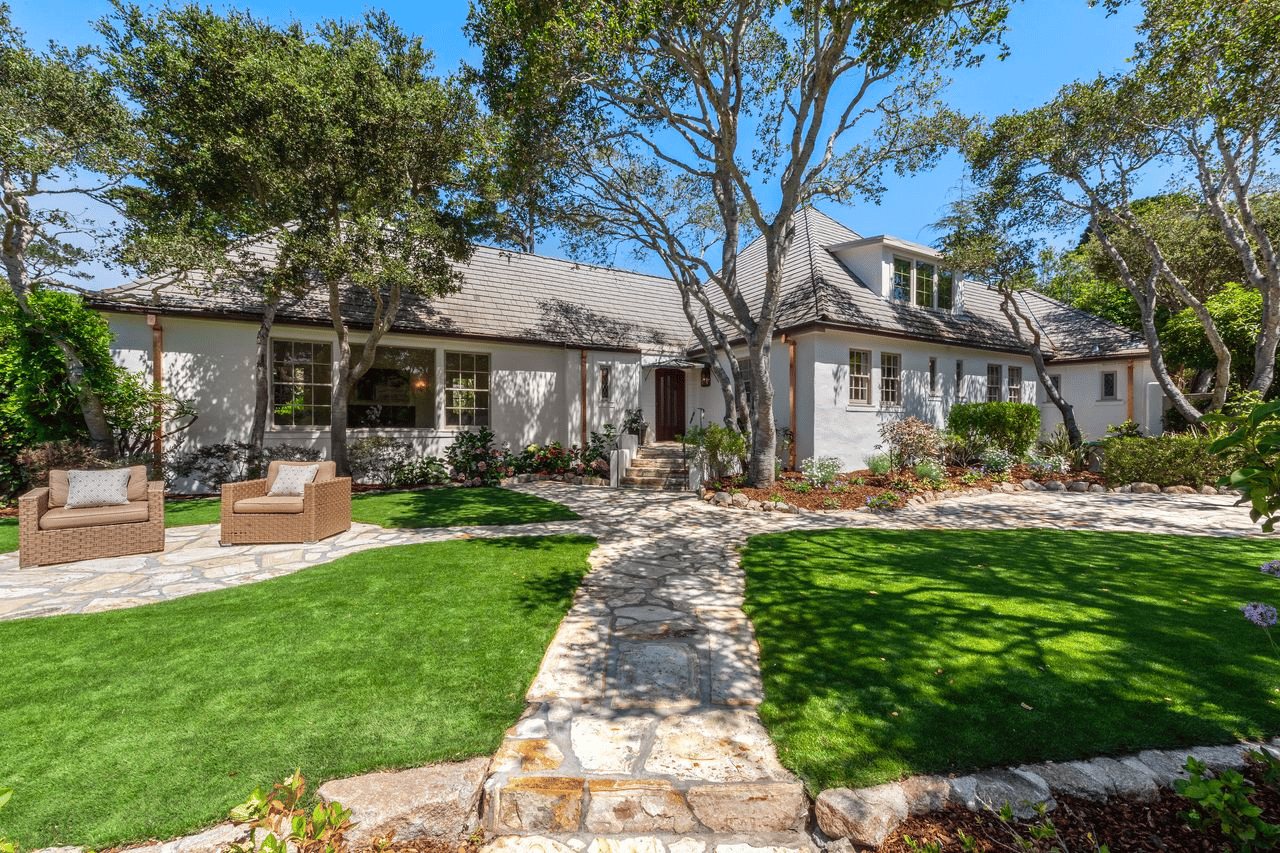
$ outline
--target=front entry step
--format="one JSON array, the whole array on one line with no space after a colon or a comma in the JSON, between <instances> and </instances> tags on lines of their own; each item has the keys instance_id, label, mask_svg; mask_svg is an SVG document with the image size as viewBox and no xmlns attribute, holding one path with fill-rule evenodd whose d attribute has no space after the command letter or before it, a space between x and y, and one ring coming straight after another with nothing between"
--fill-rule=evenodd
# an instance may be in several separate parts
<instances>
[{"instance_id":1,"label":"front entry step","mask_svg":"<svg viewBox=\"0 0 1280 853\"><path fill-rule=\"evenodd\" d=\"M627 469L620 481L621 486L625 488L664 490L686 490L688 486L688 471L685 459L685 448L678 444L661 444L642 447Z\"/></svg>"}]
</instances>

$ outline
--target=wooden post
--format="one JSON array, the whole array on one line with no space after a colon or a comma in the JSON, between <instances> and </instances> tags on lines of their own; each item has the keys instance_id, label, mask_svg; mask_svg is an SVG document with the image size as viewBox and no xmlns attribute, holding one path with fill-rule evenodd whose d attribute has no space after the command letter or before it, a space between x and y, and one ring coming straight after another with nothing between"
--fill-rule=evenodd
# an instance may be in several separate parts
<instances>
[{"instance_id":1,"label":"wooden post","mask_svg":"<svg viewBox=\"0 0 1280 853\"><path fill-rule=\"evenodd\" d=\"M797 369L796 343L793 338L784 333L781 338L788 345L789 367L789 428L791 435L791 439L789 443L787 469L792 471L797 470L796 446L797 426L797 407L796 403Z\"/></svg>"},{"instance_id":2,"label":"wooden post","mask_svg":"<svg viewBox=\"0 0 1280 853\"><path fill-rule=\"evenodd\" d=\"M147 314L147 323L152 331L152 378L153 390L158 393L163 391L163 356L164 352L163 327L155 314ZM153 476L160 477L163 463L163 404L157 400L153 409L153 440L152 445L153 467Z\"/></svg>"},{"instance_id":3,"label":"wooden post","mask_svg":"<svg viewBox=\"0 0 1280 853\"><path fill-rule=\"evenodd\" d=\"M588 432L587 423L588 363L588 356L586 348L580 350L580 366L581 402L580 408L581 422L581 435L580 446L584 448L587 446L587 436Z\"/></svg>"}]
</instances>

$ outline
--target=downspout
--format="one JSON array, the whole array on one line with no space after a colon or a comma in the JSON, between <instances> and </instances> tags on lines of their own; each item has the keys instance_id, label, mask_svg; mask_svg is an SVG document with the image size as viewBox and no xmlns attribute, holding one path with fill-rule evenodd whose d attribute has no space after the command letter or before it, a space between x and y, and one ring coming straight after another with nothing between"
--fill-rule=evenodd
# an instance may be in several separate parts
<instances>
[{"instance_id":1,"label":"downspout","mask_svg":"<svg viewBox=\"0 0 1280 853\"><path fill-rule=\"evenodd\" d=\"M156 314L147 314L146 321L152 332L152 380L153 390L158 394L163 391L163 357L164 353L163 328ZM162 469L164 447L163 446L163 404L158 398L153 406L153 434L152 449L154 476L159 477Z\"/></svg>"},{"instance_id":2,"label":"downspout","mask_svg":"<svg viewBox=\"0 0 1280 853\"><path fill-rule=\"evenodd\" d=\"M588 383L587 379L588 359L587 349L583 348L580 352L580 376L581 394L580 398L581 432L580 446L584 448L587 446L587 395Z\"/></svg>"},{"instance_id":3,"label":"downspout","mask_svg":"<svg viewBox=\"0 0 1280 853\"><path fill-rule=\"evenodd\" d=\"M796 343L792 337L784 333L781 337L788 347L789 365L789 427L791 435L788 452L788 470L797 471L796 447L797 443L797 406L796 402L797 368Z\"/></svg>"},{"instance_id":4,"label":"downspout","mask_svg":"<svg viewBox=\"0 0 1280 853\"><path fill-rule=\"evenodd\" d=\"M1133 421L1135 414L1134 392L1135 376L1135 363L1133 359L1129 359L1127 363L1127 369L1126 371L1127 377L1126 410L1127 420Z\"/></svg>"}]
</instances>

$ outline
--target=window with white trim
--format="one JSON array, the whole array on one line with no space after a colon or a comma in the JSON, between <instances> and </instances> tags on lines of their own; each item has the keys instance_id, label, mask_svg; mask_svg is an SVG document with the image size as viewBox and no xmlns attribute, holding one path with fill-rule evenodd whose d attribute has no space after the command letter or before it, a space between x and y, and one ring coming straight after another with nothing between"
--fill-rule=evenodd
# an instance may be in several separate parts
<instances>
[{"instance_id":1,"label":"window with white trim","mask_svg":"<svg viewBox=\"0 0 1280 853\"><path fill-rule=\"evenodd\" d=\"M914 304L920 307L931 308L935 307L935 268L933 264L917 262L915 272Z\"/></svg>"},{"instance_id":2,"label":"window with white trim","mask_svg":"<svg viewBox=\"0 0 1280 853\"><path fill-rule=\"evenodd\" d=\"M939 395L940 391L940 378L938 368L938 361L936 357L929 357L929 391L930 395L935 397Z\"/></svg>"},{"instance_id":3,"label":"window with white trim","mask_svg":"<svg viewBox=\"0 0 1280 853\"><path fill-rule=\"evenodd\" d=\"M987 364L987 373L986 402L1000 402L1002 398L1002 388L1003 372L1002 365L996 364Z\"/></svg>"},{"instance_id":4,"label":"window with white trim","mask_svg":"<svg viewBox=\"0 0 1280 853\"><path fill-rule=\"evenodd\" d=\"M1007 373L1007 401L1017 403L1022 402L1022 368L1019 366L1009 366Z\"/></svg>"},{"instance_id":5,"label":"window with white trim","mask_svg":"<svg viewBox=\"0 0 1280 853\"><path fill-rule=\"evenodd\" d=\"M964 398L965 384L964 361L958 358L955 363L955 398L956 402L963 402Z\"/></svg>"},{"instance_id":6,"label":"window with white trim","mask_svg":"<svg viewBox=\"0 0 1280 853\"><path fill-rule=\"evenodd\" d=\"M599 369L599 393L601 402L608 402L611 398L611 366L601 366Z\"/></svg>"},{"instance_id":7,"label":"window with white trim","mask_svg":"<svg viewBox=\"0 0 1280 853\"><path fill-rule=\"evenodd\" d=\"M937 303L937 309L950 311L954 304L954 289L955 279L954 272L950 270L940 270L938 274Z\"/></svg>"},{"instance_id":8,"label":"window with white trim","mask_svg":"<svg viewBox=\"0 0 1280 853\"><path fill-rule=\"evenodd\" d=\"M953 302L954 272L947 270L939 270L932 262L916 261L894 256L890 296L892 300L930 309L951 310Z\"/></svg>"},{"instance_id":9,"label":"window with white trim","mask_svg":"<svg viewBox=\"0 0 1280 853\"><path fill-rule=\"evenodd\" d=\"M849 404L854 405L869 405L871 401L871 352L862 350L849 350Z\"/></svg>"},{"instance_id":10,"label":"window with white trim","mask_svg":"<svg viewBox=\"0 0 1280 853\"><path fill-rule=\"evenodd\" d=\"M272 426L283 428L326 426L330 424L332 385L332 349L330 343L274 339L272 345Z\"/></svg>"},{"instance_id":11,"label":"window with white trim","mask_svg":"<svg viewBox=\"0 0 1280 853\"><path fill-rule=\"evenodd\" d=\"M911 300L913 269L913 263L909 260L894 257L893 266L893 277L891 298L896 301L907 302Z\"/></svg>"},{"instance_id":12,"label":"window with white trim","mask_svg":"<svg viewBox=\"0 0 1280 853\"><path fill-rule=\"evenodd\" d=\"M887 407L900 406L902 402L901 387L901 354L882 352L880 356L881 375L880 380L880 401L882 406Z\"/></svg>"},{"instance_id":13,"label":"window with white trim","mask_svg":"<svg viewBox=\"0 0 1280 853\"><path fill-rule=\"evenodd\" d=\"M1101 399L1105 401L1113 401L1118 399L1117 373L1113 371L1101 372Z\"/></svg>"},{"instance_id":14,"label":"window with white trim","mask_svg":"<svg viewBox=\"0 0 1280 853\"><path fill-rule=\"evenodd\" d=\"M490 422L490 358L489 354L475 353L445 352L445 424L452 427L488 426Z\"/></svg>"}]
</instances>

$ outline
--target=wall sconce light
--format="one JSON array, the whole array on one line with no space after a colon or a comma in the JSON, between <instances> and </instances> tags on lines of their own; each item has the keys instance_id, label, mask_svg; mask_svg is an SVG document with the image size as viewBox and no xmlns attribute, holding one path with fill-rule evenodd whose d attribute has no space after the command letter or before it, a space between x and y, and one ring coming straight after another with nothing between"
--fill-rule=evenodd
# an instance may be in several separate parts
<instances>
[{"instance_id":1,"label":"wall sconce light","mask_svg":"<svg viewBox=\"0 0 1280 853\"><path fill-rule=\"evenodd\" d=\"M700 381L701 387L709 387L711 384L711 372L709 366L703 366L701 370Z\"/></svg>"}]
</instances>

